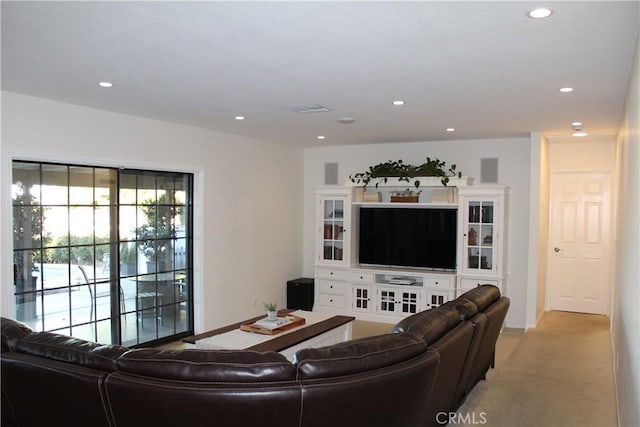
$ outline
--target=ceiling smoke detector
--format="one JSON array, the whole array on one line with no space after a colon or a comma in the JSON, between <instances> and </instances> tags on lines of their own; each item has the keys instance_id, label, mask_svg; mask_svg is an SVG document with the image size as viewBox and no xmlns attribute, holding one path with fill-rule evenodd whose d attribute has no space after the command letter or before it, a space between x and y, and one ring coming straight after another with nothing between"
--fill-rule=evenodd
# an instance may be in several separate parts
<instances>
[{"instance_id":1,"label":"ceiling smoke detector","mask_svg":"<svg viewBox=\"0 0 640 427\"><path fill-rule=\"evenodd\" d=\"M302 104L300 105L291 105L286 107L287 110L298 113L308 113L327 112L331 111L330 109L321 105L317 104Z\"/></svg>"}]
</instances>

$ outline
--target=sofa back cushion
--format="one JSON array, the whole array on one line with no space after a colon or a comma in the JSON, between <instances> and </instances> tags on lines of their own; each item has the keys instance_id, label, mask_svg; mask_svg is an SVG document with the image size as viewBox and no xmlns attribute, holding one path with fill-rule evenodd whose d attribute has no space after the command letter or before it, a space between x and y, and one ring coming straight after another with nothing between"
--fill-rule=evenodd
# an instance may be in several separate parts
<instances>
[{"instance_id":1,"label":"sofa back cushion","mask_svg":"<svg viewBox=\"0 0 640 427\"><path fill-rule=\"evenodd\" d=\"M376 336L362 338L320 348L310 348L299 350L295 355L297 367L297 378L302 379L324 378L341 376L368 371L385 367L410 359L426 351L427 345L423 340L411 334L401 333L392 333Z\"/></svg>"},{"instance_id":2,"label":"sofa back cushion","mask_svg":"<svg viewBox=\"0 0 640 427\"><path fill-rule=\"evenodd\" d=\"M259 352L244 350L171 350L149 349L137 349L126 352L118 361L119 368L122 372L172 380L220 382L261 382L291 380L295 378L295 368L283 355L273 352Z\"/></svg>"},{"instance_id":3,"label":"sofa back cushion","mask_svg":"<svg viewBox=\"0 0 640 427\"><path fill-rule=\"evenodd\" d=\"M495 351L497 341L510 305L510 300L506 297L501 297L482 313L486 319L485 324L478 339L477 351L475 351L474 356L469 371L466 388L468 392L482 379L484 378L491 365Z\"/></svg>"},{"instance_id":4,"label":"sofa back cushion","mask_svg":"<svg viewBox=\"0 0 640 427\"><path fill-rule=\"evenodd\" d=\"M1 348L2 352L7 351L15 351L16 342L25 336L29 335L32 331L28 326L18 321L2 317L1 320Z\"/></svg>"},{"instance_id":5,"label":"sofa back cushion","mask_svg":"<svg viewBox=\"0 0 640 427\"><path fill-rule=\"evenodd\" d=\"M460 401L458 394L459 386L466 360L470 350L475 328L471 322L463 321L429 347L437 351L441 357L433 393L427 405L427 415L425 421L425 426L433 426L442 425L443 413L455 412Z\"/></svg>"},{"instance_id":6,"label":"sofa back cushion","mask_svg":"<svg viewBox=\"0 0 640 427\"><path fill-rule=\"evenodd\" d=\"M2 376L1 380L3 397L2 402L2 426L77 426L108 427L114 425L105 406L104 391L104 380L110 373L77 364L58 361L51 358L16 352L5 352L2 356Z\"/></svg>"},{"instance_id":7,"label":"sofa back cushion","mask_svg":"<svg viewBox=\"0 0 640 427\"><path fill-rule=\"evenodd\" d=\"M299 383L295 381L245 382L244 378L239 382L204 381L193 378L186 380L165 379L127 373L120 371L108 375L105 381L106 397L114 422L112 426L218 426L231 427L258 426L299 427L302 395ZM224 370L224 366L209 366L209 369L217 372Z\"/></svg>"},{"instance_id":8,"label":"sofa back cushion","mask_svg":"<svg viewBox=\"0 0 640 427\"><path fill-rule=\"evenodd\" d=\"M479 312L483 312L492 304L500 298L500 291L498 287L489 284L485 284L476 287L462 294L458 299L470 301L476 305Z\"/></svg>"},{"instance_id":9,"label":"sofa back cushion","mask_svg":"<svg viewBox=\"0 0 640 427\"><path fill-rule=\"evenodd\" d=\"M453 307L441 307L417 313L402 320L394 326L393 332L409 332L421 338L428 344L432 344L461 322L461 315Z\"/></svg>"},{"instance_id":10,"label":"sofa back cushion","mask_svg":"<svg viewBox=\"0 0 640 427\"><path fill-rule=\"evenodd\" d=\"M424 426L427 404L432 394L437 392L433 386L438 372L439 354L435 350L427 349L416 356L402 361L396 360L393 364L373 370L365 370L351 375L323 378L301 379L302 393L302 412L298 427L326 427L377 426L410 427ZM395 334L395 339L402 340L411 334Z\"/></svg>"},{"instance_id":11,"label":"sofa back cushion","mask_svg":"<svg viewBox=\"0 0 640 427\"><path fill-rule=\"evenodd\" d=\"M457 298L446 303L440 306L440 308L451 308L457 311L459 315L461 320L468 320L474 316L478 313L478 309L476 304L466 299L462 298Z\"/></svg>"},{"instance_id":12,"label":"sofa back cushion","mask_svg":"<svg viewBox=\"0 0 640 427\"><path fill-rule=\"evenodd\" d=\"M107 372L111 372L117 370L117 359L129 349L116 345L104 345L80 339L48 332L35 332L26 336L18 341L16 349L18 352L49 359L73 364Z\"/></svg>"}]
</instances>

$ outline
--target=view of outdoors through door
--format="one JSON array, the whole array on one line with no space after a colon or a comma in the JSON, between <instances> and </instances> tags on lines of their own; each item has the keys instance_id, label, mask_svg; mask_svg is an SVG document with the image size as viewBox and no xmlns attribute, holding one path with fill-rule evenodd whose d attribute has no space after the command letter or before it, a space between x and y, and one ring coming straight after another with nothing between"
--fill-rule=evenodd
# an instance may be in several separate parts
<instances>
[{"instance_id":1,"label":"view of outdoors through door","mask_svg":"<svg viewBox=\"0 0 640 427\"><path fill-rule=\"evenodd\" d=\"M131 346L193 334L192 305L192 174L185 174L15 161L13 165L12 193L14 248L14 274L16 318L37 331L51 331L103 343L115 343Z\"/></svg>"}]
</instances>

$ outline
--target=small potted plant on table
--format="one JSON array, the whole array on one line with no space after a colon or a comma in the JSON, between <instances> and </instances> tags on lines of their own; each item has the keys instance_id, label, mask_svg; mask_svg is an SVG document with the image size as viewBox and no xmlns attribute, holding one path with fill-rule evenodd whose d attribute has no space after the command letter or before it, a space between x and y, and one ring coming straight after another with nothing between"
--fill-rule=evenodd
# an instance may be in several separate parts
<instances>
[{"instance_id":1,"label":"small potted plant on table","mask_svg":"<svg viewBox=\"0 0 640 427\"><path fill-rule=\"evenodd\" d=\"M264 303L263 305L267 312L267 320L272 321L276 321L277 319L277 303L269 302L271 303Z\"/></svg>"}]
</instances>

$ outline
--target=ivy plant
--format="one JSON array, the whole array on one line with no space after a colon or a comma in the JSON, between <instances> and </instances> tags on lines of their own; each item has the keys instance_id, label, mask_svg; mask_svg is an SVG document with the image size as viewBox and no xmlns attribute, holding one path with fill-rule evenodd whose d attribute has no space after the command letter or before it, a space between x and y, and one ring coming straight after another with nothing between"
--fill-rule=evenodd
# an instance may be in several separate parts
<instances>
[{"instance_id":1,"label":"ivy plant","mask_svg":"<svg viewBox=\"0 0 640 427\"><path fill-rule=\"evenodd\" d=\"M349 179L356 184L362 184L365 189L372 179L376 179L376 189L380 182L386 183L390 177L398 178L398 180L410 183L417 177L440 177L442 185L446 187L451 177L462 178L462 173L458 171L455 164L453 164L447 168L446 162L440 160L436 158L432 159L428 156L425 162L417 166L404 163L402 160L383 162L369 167L365 172L359 172L349 176ZM420 185L420 181L416 179L413 184L417 189Z\"/></svg>"}]
</instances>

